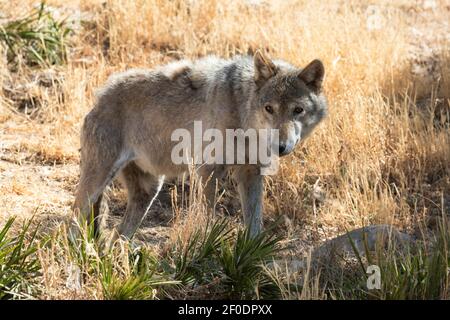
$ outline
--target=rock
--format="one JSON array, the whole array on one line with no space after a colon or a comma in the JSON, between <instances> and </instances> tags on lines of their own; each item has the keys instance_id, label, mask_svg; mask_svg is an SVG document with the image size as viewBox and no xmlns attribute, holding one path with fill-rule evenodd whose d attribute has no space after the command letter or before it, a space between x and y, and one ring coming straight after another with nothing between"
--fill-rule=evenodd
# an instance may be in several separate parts
<instances>
[{"instance_id":1,"label":"rock","mask_svg":"<svg viewBox=\"0 0 450 320\"><path fill-rule=\"evenodd\" d=\"M397 246L403 246L413 241L413 237L405 233L399 231L391 225L384 224L382 225L374 225L357 229L327 241L311 252L312 260L324 258L329 258L335 256L355 256L355 249L360 256L365 256L367 250L371 252L375 251L378 245L387 248L390 241ZM353 241L354 248L352 245Z\"/></svg>"},{"instance_id":2,"label":"rock","mask_svg":"<svg viewBox=\"0 0 450 320\"><path fill-rule=\"evenodd\" d=\"M269 264L269 267L280 270L288 270L295 273L305 269L311 266L319 266L330 265L337 262L336 258L356 258L355 248L359 256L366 257L366 251L373 252L378 248L388 248L389 243L393 245L397 248L401 248L410 244L414 241L414 237L407 234L390 225L384 224L382 225L373 225L353 230L344 234L329 240L311 251L311 255L307 257L276 260ZM351 242L355 245L354 249Z\"/></svg>"}]
</instances>

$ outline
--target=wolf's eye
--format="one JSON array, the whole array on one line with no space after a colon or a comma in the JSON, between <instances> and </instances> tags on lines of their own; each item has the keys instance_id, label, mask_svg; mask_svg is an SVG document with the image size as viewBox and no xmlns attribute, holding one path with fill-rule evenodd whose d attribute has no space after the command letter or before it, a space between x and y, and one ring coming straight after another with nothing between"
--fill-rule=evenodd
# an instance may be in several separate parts
<instances>
[{"instance_id":1,"label":"wolf's eye","mask_svg":"<svg viewBox=\"0 0 450 320\"><path fill-rule=\"evenodd\" d=\"M267 105L266 104L265 109L269 114L273 114L274 111L272 106L271 105Z\"/></svg>"},{"instance_id":2,"label":"wolf's eye","mask_svg":"<svg viewBox=\"0 0 450 320\"><path fill-rule=\"evenodd\" d=\"M300 107L296 107L294 110L294 114L297 115L303 113L304 109Z\"/></svg>"}]
</instances>

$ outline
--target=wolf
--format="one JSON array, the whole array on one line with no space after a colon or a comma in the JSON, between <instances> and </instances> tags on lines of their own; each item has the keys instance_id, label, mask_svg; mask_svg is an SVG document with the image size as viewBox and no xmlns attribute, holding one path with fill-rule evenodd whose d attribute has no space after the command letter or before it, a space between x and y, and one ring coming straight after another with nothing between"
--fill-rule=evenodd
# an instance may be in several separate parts
<instances>
[{"instance_id":1,"label":"wolf","mask_svg":"<svg viewBox=\"0 0 450 320\"><path fill-rule=\"evenodd\" d=\"M290 154L298 143L306 138L327 113L327 103L322 87L325 72L323 62L315 59L302 69L282 60L273 60L259 50L252 56L238 56L228 59L210 56L193 60L181 60L149 70L136 69L113 75L108 80L105 86L98 91L95 105L85 118L81 131L81 148L80 179L73 207L80 215L94 214L94 227L97 233L100 228L98 219L103 190L115 177L120 177L127 189L128 199L125 215L115 231L126 238L131 238L144 218L166 180L178 177L190 169L187 164L174 164L171 160L171 152L176 143L171 138L172 131L182 127L192 133L194 121L201 121L204 128L213 128L222 132L228 129L271 128L279 131L278 152L280 157ZM198 175L209 182L204 191L210 203L214 193L217 181L231 169L240 196L244 223L254 236L262 230L262 217L263 177L260 171L260 165L244 163L239 165L207 164L198 167Z\"/></svg>"}]
</instances>

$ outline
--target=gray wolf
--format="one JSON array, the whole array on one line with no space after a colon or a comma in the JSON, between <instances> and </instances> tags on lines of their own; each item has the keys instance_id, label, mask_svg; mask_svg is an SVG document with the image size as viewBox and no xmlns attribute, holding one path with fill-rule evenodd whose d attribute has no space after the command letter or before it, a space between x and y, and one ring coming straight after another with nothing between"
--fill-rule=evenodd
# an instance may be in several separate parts
<instances>
[{"instance_id":1,"label":"gray wolf","mask_svg":"<svg viewBox=\"0 0 450 320\"><path fill-rule=\"evenodd\" d=\"M227 129L274 128L279 130L279 156L285 156L292 152L297 144L306 138L326 114L327 106L322 89L325 68L320 60L314 60L302 69L281 60L272 60L258 50L254 56L237 56L229 60L210 56L193 61L185 60L175 62L149 70L133 70L113 75L98 93L95 105L85 118L81 132L81 149L80 180L73 208L84 216L94 212L94 217L98 216L103 189L118 175L124 182L128 192L128 201L125 216L116 230L119 235L131 238L137 229L165 181L181 175L188 170L188 165L174 164L171 160L171 151L177 143L171 140L171 134L175 129L182 128L192 131L194 121L202 121L203 128L214 128L220 131ZM206 181L208 177L210 182L204 189L209 202L215 190L215 184L228 170L232 170L241 200L244 223L249 227L252 234L257 234L262 229L262 213L263 179L258 164L224 165L209 164L198 167L198 174ZM94 219L97 232L99 227Z\"/></svg>"}]
</instances>

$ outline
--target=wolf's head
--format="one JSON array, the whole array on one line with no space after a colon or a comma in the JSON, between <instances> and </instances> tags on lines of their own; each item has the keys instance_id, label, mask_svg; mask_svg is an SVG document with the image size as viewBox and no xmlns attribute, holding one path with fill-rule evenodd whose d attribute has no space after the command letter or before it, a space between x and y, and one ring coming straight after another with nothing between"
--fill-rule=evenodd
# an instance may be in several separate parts
<instances>
[{"instance_id":1,"label":"wolf's head","mask_svg":"<svg viewBox=\"0 0 450 320\"><path fill-rule=\"evenodd\" d=\"M298 69L282 61L274 62L258 51L254 57L254 80L256 85L255 94L251 102L252 122L249 126L279 129L279 155L283 156L289 154L299 142L305 139L326 114L327 107L326 100L321 90L324 73L324 67L321 61L315 60L302 69Z\"/></svg>"}]
</instances>

